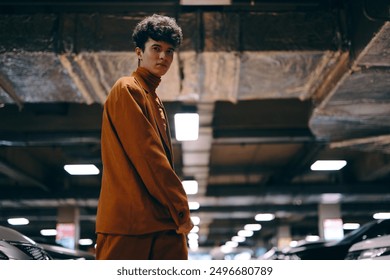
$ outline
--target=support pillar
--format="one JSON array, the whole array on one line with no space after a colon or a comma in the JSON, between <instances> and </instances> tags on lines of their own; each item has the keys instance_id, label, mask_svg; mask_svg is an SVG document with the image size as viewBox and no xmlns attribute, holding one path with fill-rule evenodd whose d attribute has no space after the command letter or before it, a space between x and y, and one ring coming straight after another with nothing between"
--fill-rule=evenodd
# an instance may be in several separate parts
<instances>
[{"instance_id":1,"label":"support pillar","mask_svg":"<svg viewBox=\"0 0 390 280\"><path fill-rule=\"evenodd\" d=\"M277 243L278 248L283 248L289 246L292 239L291 236L290 227L286 225L282 226L280 226L278 227L277 236Z\"/></svg>"},{"instance_id":2,"label":"support pillar","mask_svg":"<svg viewBox=\"0 0 390 280\"><path fill-rule=\"evenodd\" d=\"M327 240L339 240L343 237L344 233L343 228L343 222L341 217L341 213L340 204L336 203L332 204L319 204L318 210L319 214L319 228L320 238Z\"/></svg>"},{"instance_id":3,"label":"support pillar","mask_svg":"<svg viewBox=\"0 0 390 280\"><path fill-rule=\"evenodd\" d=\"M57 231L56 242L57 242L67 248L74 249L78 249L78 241L80 238L80 215L78 207L68 206L63 207L59 207L57 217Z\"/></svg>"}]
</instances>

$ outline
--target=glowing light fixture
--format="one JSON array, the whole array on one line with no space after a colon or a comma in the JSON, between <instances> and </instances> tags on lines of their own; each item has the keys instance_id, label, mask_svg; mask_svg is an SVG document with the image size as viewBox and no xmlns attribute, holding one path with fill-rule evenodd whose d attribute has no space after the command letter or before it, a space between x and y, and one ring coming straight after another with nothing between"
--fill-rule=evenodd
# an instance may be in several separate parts
<instances>
[{"instance_id":1,"label":"glowing light fixture","mask_svg":"<svg viewBox=\"0 0 390 280\"><path fill-rule=\"evenodd\" d=\"M342 198L342 194L338 193L325 193L321 195L321 203L326 204L330 204L339 203Z\"/></svg>"},{"instance_id":2,"label":"glowing light fixture","mask_svg":"<svg viewBox=\"0 0 390 280\"><path fill-rule=\"evenodd\" d=\"M195 113L178 113L174 115L174 119L175 129L176 139L179 141L193 141L198 139L199 131L199 114Z\"/></svg>"},{"instance_id":3,"label":"glowing light fixture","mask_svg":"<svg viewBox=\"0 0 390 280\"><path fill-rule=\"evenodd\" d=\"M196 251L198 248L199 247L198 240L192 239L188 241L188 244L191 250Z\"/></svg>"},{"instance_id":4,"label":"glowing light fixture","mask_svg":"<svg viewBox=\"0 0 390 280\"><path fill-rule=\"evenodd\" d=\"M260 213L262 214L258 214L255 216L255 220L258 221L270 221L274 219L275 217L275 215L271 213Z\"/></svg>"},{"instance_id":5,"label":"glowing light fixture","mask_svg":"<svg viewBox=\"0 0 390 280\"><path fill-rule=\"evenodd\" d=\"M29 224L29 220L25 218L10 218L6 221L11 225L25 225Z\"/></svg>"},{"instance_id":6,"label":"glowing light fixture","mask_svg":"<svg viewBox=\"0 0 390 280\"><path fill-rule=\"evenodd\" d=\"M198 192L198 182L195 180L185 180L181 182L183 183L182 184L184 189L187 195L197 194Z\"/></svg>"},{"instance_id":7,"label":"glowing light fixture","mask_svg":"<svg viewBox=\"0 0 390 280\"><path fill-rule=\"evenodd\" d=\"M360 227L360 224L358 223L344 223L343 225L343 229L346 230L354 230Z\"/></svg>"},{"instance_id":8,"label":"glowing light fixture","mask_svg":"<svg viewBox=\"0 0 390 280\"><path fill-rule=\"evenodd\" d=\"M235 236L233 237L232 237L231 241L232 239L232 241L240 243L245 241L247 239L243 236Z\"/></svg>"},{"instance_id":9,"label":"glowing light fixture","mask_svg":"<svg viewBox=\"0 0 390 280\"><path fill-rule=\"evenodd\" d=\"M231 5L232 0L180 0L180 5L187 6L192 6L197 5L195 6L204 5Z\"/></svg>"},{"instance_id":10,"label":"glowing light fixture","mask_svg":"<svg viewBox=\"0 0 390 280\"><path fill-rule=\"evenodd\" d=\"M246 230L254 231L258 231L263 227L259 224L248 224L244 226L245 231Z\"/></svg>"},{"instance_id":11,"label":"glowing light fixture","mask_svg":"<svg viewBox=\"0 0 390 280\"><path fill-rule=\"evenodd\" d=\"M55 229L42 229L40 232L41 235L44 236L56 236L57 234L57 230Z\"/></svg>"},{"instance_id":12,"label":"glowing light fixture","mask_svg":"<svg viewBox=\"0 0 390 280\"><path fill-rule=\"evenodd\" d=\"M317 235L309 235L305 237L305 240L309 242L312 242L317 241L321 238Z\"/></svg>"},{"instance_id":13,"label":"glowing light fixture","mask_svg":"<svg viewBox=\"0 0 390 280\"><path fill-rule=\"evenodd\" d=\"M373 216L374 219L390 219L390 213L388 212L382 212L380 213L375 213Z\"/></svg>"},{"instance_id":14,"label":"glowing light fixture","mask_svg":"<svg viewBox=\"0 0 390 280\"><path fill-rule=\"evenodd\" d=\"M194 226L190 232L191 233L198 233L200 229L198 226Z\"/></svg>"},{"instance_id":15,"label":"glowing light fixture","mask_svg":"<svg viewBox=\"0 0 390 280\"><path fill-rule=\"evenodd\" d=\"M346 166L347 162L344 160L318 160L311 165L311 170L314 171L336 171L341 169Z\"/></svg>"},{"instance_id":16,"label":"glowing light fixture","mask_svg":"<svg viewBox=\"0 0 390 280\"><path fill-rule=\"evenodd\" d=\"M189 209L192 210L196 210L200 208L200 204L197 202L189 202Z\"/></svg>"},{"instance_id":17,"label":"glowing light fixture","mask_svg":"<svg viewBox=\"0 0 390 280\"><path fill-rule=\"evenodd\" d=\"M187 235L189 241L190 240L198 240L199 239L199 235L196 233L190 233Z\"/></svg>"},{"instance_id":18,"label":"glowing light fixture","mask_svg":"<svg viewBox=\"0 0 390 280\"><path fill-rule=\"evenodd\" d=\"M249 237L253 236L254 232L250 230L242 230L238 231L237 235L243 237Z\"/></svg>"},{"instance_id":19,"label":"glowing light fixture","mask_svg":"<svg viewBox=\"0 0 390 280\"><path fill-rule=\"evenodd\" d=\"M197 216L191 216L191 219L194 225L199 225L200 223L200 218Z\"/></svg>"},{"instance_id":20,"label":"glowing light fixture","mask_svg":"<svg viewBox=\"0 0 390 280\"><path fill-rule=\"evenodd\" d=\"M221 252L227 254L232 252L233 251L233 247L225 245L224 245L220 246L220 248Z\"/></svg>"},{"instance_id":21,"label":"glowing light fixture","mask_svg":"<svg viewBox=\"0 0 390 280\"><path fill-rule=\"evenodd\" d=\"M93 243L92 239L80 239L78 243L80 244L78 245L88 246L93 244Z\"/></svg>"},{"instance_id":22,"label":"glowing light fixture","mask_svg":"<svg viewBox=\"0 0 390 280\"><path fill-rule=\"evenodd\" d=\"M70 175L96 175L100 173L99 169L94 165L92 164L67 164L69 165L65 165L64 168Z\"/></svg>"},{"instance_id":23,"label":"glowing light fixture","mask_svg":"<svg viewBox=\"0 0 390 280\"><path fill-rule=\"evenodd\" d=\"M238 245L238 242L232 241L228 241L224 244L227 246L234 248L238 247L239 243Z\"/></svg>"}]
</instances>

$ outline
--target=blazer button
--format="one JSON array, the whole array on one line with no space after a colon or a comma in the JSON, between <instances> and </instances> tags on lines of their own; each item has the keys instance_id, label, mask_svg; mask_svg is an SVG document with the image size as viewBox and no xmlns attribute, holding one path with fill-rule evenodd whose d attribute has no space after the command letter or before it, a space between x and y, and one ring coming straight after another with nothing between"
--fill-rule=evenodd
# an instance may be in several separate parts
<instances>
[{"instance_id":1,"label":"blazer button","mask_svg":"<svg viewBox=\"0 0 390 280\"><path fill-rule=\"evenodd\" d=\"M184 213L183 212L179 212L178 216L181 218L185 217L184 216Z\"/></svg>"}]
</instances>

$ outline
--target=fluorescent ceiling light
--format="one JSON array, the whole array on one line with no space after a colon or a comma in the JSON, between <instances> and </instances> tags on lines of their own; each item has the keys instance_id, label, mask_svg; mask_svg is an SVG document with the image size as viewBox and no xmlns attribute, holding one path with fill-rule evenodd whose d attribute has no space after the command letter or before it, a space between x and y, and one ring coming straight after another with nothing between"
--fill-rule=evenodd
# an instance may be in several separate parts
<instances>
[{"instance_id":1,"label":"fluorescent ceiling light","mask_svg":"<svg viewBox=\"0 0 390 280\"><path fill-rule=\"evenodd\" d=\"M175 131L176 139L179 141L191 141L196 140L198 139L199 131L199 114L195 113L178 113L174 115Z\"/></svg>"},{"instance_id":2,"label":"fluorescent ceiling light","mask_svg":"<svg viewBox=\"0 0 390 280\"><path fill-rule=\"evenodd\" d=\"M199 235L196 233L191 233L191 231L187 236L189 241L190 240L198 240L199 239Z\"/></svg>"},{"instance_id":3,"label":"fluorescent ceiling light","mask_svg":"<svg viewBox=\"0 0 390 280\"><path fill-rule=\"evenodd\" d=\"M57 230L55 229L42 229L40 232L41 235L44 236L56 236L57 234Z\"/></svg>"},{"instance_id":4,"label":"fluorescent ceiling light","mask_svg":"<svg viewBox=\"0 0 390 280\"><path fill-rule=\"evenodd\" d=\"M241 243L245 241L247 239L243 236L233 236L231 240L235 242Z\"/></svg>"},{"instance_id":5,"label":"fluorescent ceiling light","mask_svg":"<svg viewBox=\"0 0 390 280\"><path fill-rule=\"evenodd\" d=\"M29 220L25 218L10 218L6 221L11 225L25 225L29 224Z\"/></svg>"},{"instance_id":6,"label":"fluorescent ceiling light","mask_svg":"<svg viewBox=\"0 0 390 280\"><path fill-rule=\"evenodd\" d=\"M185 180L181 182L183 183L182 184L184 189L187 195L197 194L198 190L198 182L195 180Z\"/></svg>"},{"instance_id":7,"label":"fluorescent ceiling light","mask_svg":"<svg viewBox=\"0 0 390 280\"><path fill-rule=\"evenodd\" d=\"M360 224L358 223L344 223L343 225L343 229L346 230L354 230L360 227Z\"/></svg>"},{"instance_id":8,"label":"fluorescent ceiling light","mask_svg":"<svg viewBox=\"0 0 390 280\"><path fill-rule=\"evenodd\" d=\"M321 195L321 203L326 204L330 204L339 203L342 197L342 194L338 193L325 193Z\"/></svg>"},{"instance_id":9,"label":"fluorescent ceiling light","mask_svg":"<svg viewBox=\"0 0 390 280\"><path fill-rule=\"evenodd\" d=\"M224 244L227 246L234 248L238 247L239 243L238 245L238 242L232 241L228 241Z\"/></svg>"},{"instance_id":10,"label":"fluorescent ceiling light","mask_svg":"<svg viewBox=\"0 0 390 280\"><path fill-rule=\"evenodd\" d=\"M198 233L200 229L198 226L194 226L190 232L191 233Z\"/></svg>"},{"instance_id":11,"label":"fluorescent ceiling light","mask_svg":"<svg viewBox=\"0 0 390 280\"><path fill-rule=\"evenodd\" d=\"M92 164L67 164L69 165L65 165L64 168L70 175L96 175L100 173L99 169L94 165Z\"/></svg>"},{"instance_id":12,"label":"fluorescent ceiling light","mask_svg":"<svg viewBox=\"0 0 390 280\"><path fill-rule=\"evenodd\" d=\"M314 242L320 240L320 237L317 235L310 235L306 236L305 240L309 242Z\"/></svg>"},{"instance_id":13,"label":"fluorescent ceiling light","mask_svg":"<svg viewBox=\"0 0 390 280\"><path fill-rule=\"evenodd\" d=\"M374 219L390 219L390 213L388 212L382 212L380 213L375 213L373 216Z\"/></svg>"},{"instance_id":14,"label":"fluorescent ceiling light","mask_svg":"<svg viewBox=\"0 0 390 280\"><path fill-rule=\"evenodd\" d=\"M233 248L229 246L225 245L224 245L220 246L220 248L221 252L227 254L232 252L233 250Z\"/></svg>"},{"instance_id":15,"label":"fluorescent ceiling light","mask_svg":"<svg viewBox=\"0 0 390 280\"><path fill-rule=\"evenodd\" d=\"M232 0L180 0L180 5L184 5L183 6L187 5L191 6L192 5L231 5Z\"/></svg>"},{"instance_id":16,"label":"fluorescent ceiling light","mask_svg":"<svg viewBox=\"0 0 390 280\"><path fill-rule=\"evenodd\" d=\"M93 243L92 239L80 239L78 243L80 244L78 245L82 245L87 246L94 244Z\"/></svg>"},{"instance_id":17,"label":"fluorescent ceiling light","mask_svg":"<svg viewBox=\"0 0 390 280\"><path fill-rule=\"evenodd\" d=\"M244 228L245 230L258 231L261 229L261 225L259 224L248 224L244 226Z\"/></svg>"},{"instance_id":18,"label":"fluorescent ceiling light","mask_svg":"<svg viewBox=\"0 0 390 280\"><path fill-rule=\"evenodd\" d=\"M195 251L197 251L199 246L198 242L192 242L194 243L189 243L189 246L190 250Z\"/></svg>"},{"instance_id":19,"label":"fluorescent ceiling light","mask_svg":"<svg viewBox=\"0 0 390 280\"><path fill-rule=\"evenodd\" d=\"M238 231L237 235L243 237L249 237L253 236L254 232L250 230L242 230Z\"/></svg>"},{"instance_id":20,"label":"fluorescent ceiling light","mask_svg":"<svg viewBox=\"0 0 390 280\"><path fill-rule=\"evenodd\" d=\"M341 169L348 163L344 160L317 160L316 162L311 165L311 170L314 171L336 171Z\"/></svg>"},{"instance_id":21,"label":"fluorescent ceiling light","mask_svg":"<svg viewBox=\"0 0 390 280\"><path fill-rule=\"evenodd\" d=\"M258 214L255 216L255 220L258 221L270 221L274 219L275 217L275 215L271 213L261 213L263 214Z\"/></svg>"},{"instance_id":22,"label":"fluorescent ceiling light","mask_svg":"<svg viewBox=\"0 0 390 280\"><path fill-rule=\"evenodd\" d=\"M193 245L198 246L199 244L198 245L198 240L196 239L190 239L189 241L188 239L188 243L190 246Z\"/></svg>"},{"instance_id":23,"label":"fluorescent ceiling light","mask_svg":"<svg viewBox=\"0 0 390 280\"><path fill-rule=\"evenodd\" d=\"M196 210L200 208L200 204L197 202L189 202L189 209L192 210Z\"/></svg>"},{"instance_id":24,"label":"fluorescent ceiling light","mask_svg":"<svg viewBox=\"0 0 390 280\"><path fill-rule=\"evenodd\" d=\"M191 219L194 225L199 225L200 223L200 218L196 216L191 216Z\"/></svg>"}]
</instances>

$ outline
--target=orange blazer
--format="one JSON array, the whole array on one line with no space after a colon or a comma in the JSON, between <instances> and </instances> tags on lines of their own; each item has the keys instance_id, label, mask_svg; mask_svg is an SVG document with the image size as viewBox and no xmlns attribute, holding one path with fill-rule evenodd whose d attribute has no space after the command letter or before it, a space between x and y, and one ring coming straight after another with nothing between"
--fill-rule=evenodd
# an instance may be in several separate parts
<instances>
[{"instance_id":1,"label":"orange blazer","mask_svg":"<svg viewBox=\"0 0 390 280\"><path fill-rule=\"evenodd\" d=\"M120 78L113 87L104 105L101 138L101 149L103 166L101 188L96 221L96 233L135 235L173 229L180 233L188 233L193 226L191 221L187 197L180 180L176 174L169 159L173 155L167 155L164 149L163 141L171 154L172 149L170 139L162 139L159 132L156 109L153 89L149 87L138 73L134 72L132 76Z\"/></svg>"}]
</instances>

